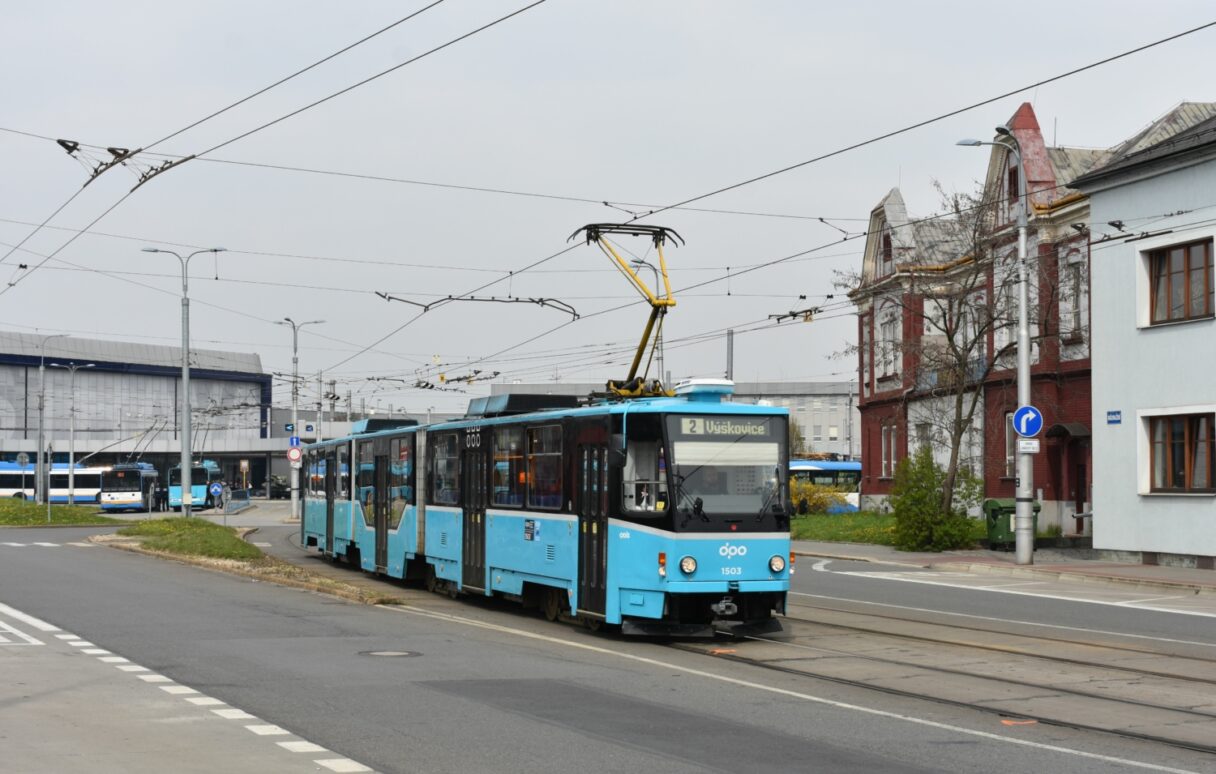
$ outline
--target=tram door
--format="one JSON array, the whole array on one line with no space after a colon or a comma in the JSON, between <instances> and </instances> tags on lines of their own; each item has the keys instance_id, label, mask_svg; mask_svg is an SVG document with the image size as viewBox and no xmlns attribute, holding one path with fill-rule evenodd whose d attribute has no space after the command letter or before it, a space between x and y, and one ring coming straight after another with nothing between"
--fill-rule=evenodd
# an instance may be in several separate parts
<instances>
[{"instance_id":1,"label":"tram door","mask_svg":"<svg viewBox=\"0 0 1216 774\"><path fill-rule=\"evenodd\" d=\"M324 486L326 505L325 552L329 554L333 554L335 504L337 484L338 480L336 458L336 449L330 449L325 461L325 473Z\"/></svg>"},{"instance_id":2,"label":"tram door","mask_svg":"<svg viewBox=\"0 0 1216 774\"><path fill-rule=\"evenodd\" d=\"M389 490L389 455L377 453L374 459L374 485L375 489L374 502L375 556L375 566L378 571L386 571L388 563L387 556L388 529L390 505ZM378 439L377 445L383 442ZM377 452L382 450L377 447Z\"/></svg>"},{"instance_id":3,"label":"tram door","mask_svg":"<svg viewBox=\"0 0 1216 774\"><path fill-rule=\"evenodd\" d=\"M462 558L463 569L462 586L478 590L485 590L485 514L487 502L487 467L486 460L488 448L481 446L481 429L470 429L465 435L461 458L461 501L463 509L463 525Z\"/></svg>"},{"instance_id":4,"label":"tram door","mask_svg":"<svg viewBox=\"0 0 1216 774\"><path fill-rule=\"evenodd\" d=\"M606 593L607 481L607 448L603 445L580 445L578 449L577 486L579 497L579 581L578 608L590 613L604 613Z\"/></svg>"}]
</instances>

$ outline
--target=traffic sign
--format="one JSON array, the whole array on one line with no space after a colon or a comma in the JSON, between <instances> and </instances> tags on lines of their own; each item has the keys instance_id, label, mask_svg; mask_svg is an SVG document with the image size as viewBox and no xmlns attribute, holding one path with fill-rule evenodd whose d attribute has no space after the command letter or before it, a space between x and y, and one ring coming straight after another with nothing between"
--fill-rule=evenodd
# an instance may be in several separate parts
<instances>
[{"instance_id":1,"label":"traffic sign","mask_svg":"<svg viewBox=\"0 0 1216 774\"><path fill-rule=\"evenodd\" d=\"M291 436L289 439L289 447L296 447L300 446L300 441L299 437L295 436Z\"/></svg>"},{"instance_id":2,"label":"traffic sign","mask_svg":"<svg viewBox=\"0 0 1216 774\"><path fill-rule=\"evenodd\" d=\"M1031 454L1035 454L1039 453L1041 449L1040 440L1037 438L1018 438L1017 444L1019 453Z\"/></svg>"},{"instance_id":3,"label":"traffic sign","mask_svg":"<svg viewBox=\"0 0 1216 774\"><path fill-rule=\"evenodd\" d=\"M290 433L294 432L295 428L294 423L286 423L284 426L284 431Z\"/></svg>"},{"instance_id":4,"label":"traffic sign","mask_svg":"<svg viewBox=\"0 0 1216 774\"><path fill-rule=\"evenodd\" d=\"M214 482L210 484L208 491L212 496L217 498L221 496L223 492L223 484L219 482Z\"/></svg>"},{"instance_id":5,"label":"traffic sign","mask_svg":"<svg viewBox=\"0 0 1216 774\"><path fill-rule=\"evenodd\" d=\"M1042 413L1033 406L1028 405L1019 407L1013 414L1013 425L1017 434L1023 437L1035 437L1041 432L1043 425Z\"/></svg>"},{"instance_id":6,"label":"traffic sign","mask_svg":"<svg viewBox=\"0 0 1216 774\"><path fill-rule=\"evenodd\" d=\"M290 462L290 467L297 470L302 468L302 462L298 460Z\"/></svg>"},{"instance_id":7,"label":"traffic sign","mask_svg":"<svg viewBox=\"0 0 1216 774\"><path fill-rule=\"evenodd\" d=\"M293 446L287 450L287 457L289 461L294 463L300 461L302 457L302 450L298 447Z\"/></svg>"},{"instance_id":8,"label":"traffic sign","mask_svg":"<svg viewBox=\"0 0 1216 774\"><path fill-rule=\"evenodd\" d=\"M29 463L29 455L24 452L19 452L16 457L16 461L19 466L24 467Z\"/></svg>"}]
</instances>

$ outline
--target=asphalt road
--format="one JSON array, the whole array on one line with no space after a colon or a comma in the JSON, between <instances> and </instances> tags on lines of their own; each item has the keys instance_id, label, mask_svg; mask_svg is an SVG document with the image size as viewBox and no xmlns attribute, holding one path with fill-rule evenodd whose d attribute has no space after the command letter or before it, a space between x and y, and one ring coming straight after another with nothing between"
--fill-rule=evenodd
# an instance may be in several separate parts
<instances>
[{"instance_id":1,"label":"asphalt road","mask_svg":"<svg viewBox=\"0 0 1216 774\"><path fill-rule=\"evenodd\" d=\"M72 546L87 530L5 530L0 537L0 602L84 637L99 647L364 765L383 771L440 772L699 771L762 772L784 771L881 772L954 771L1145 771L1140 762L1187 764L1182 770L1202 770L1193 759L1156 757L1148 746L1096 739L1062 729L1003 727L989 716L785 675L664 647L552 624L502 605L455 602L409 589L411 603L395 609L368 607L112 549ZM7 697L0 692L0 707L16 707Z\"/></svg>"}]
</instances>

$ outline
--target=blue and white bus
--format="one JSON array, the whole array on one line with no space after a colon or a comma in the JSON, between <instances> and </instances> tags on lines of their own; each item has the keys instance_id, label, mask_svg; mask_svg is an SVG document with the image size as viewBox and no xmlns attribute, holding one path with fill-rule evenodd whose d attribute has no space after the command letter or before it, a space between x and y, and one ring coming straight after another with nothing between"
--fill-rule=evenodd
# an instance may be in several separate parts
<instances>
[{"instance_id":1,"label":"blue and white bus","mask_svg":"<svg viewBox=\"0 0 1216 774\"><path fill-rule=\"evenodd\" d=\"M210 483L222 480L222 473L218 464L212 460L203 460L193 464L190 474L191 508L212 508L214 504L209 488ZM175 510L181 510L182 504L181 468L180 464L170 469L169 476L168 499L169 507Z\"/></svg>"},{"instance_id":2,"label":"blue and white bus","mask_svg":"<svg viewBox=\"0 0 1216 774\"><path fill-rule=\"evenodd\" d=\"M68 464L54 463L49 472L49 500L53 503L65 504L69 502L69 483L74 484L74 495L71 499L75 504L94 505L98 503L101 475L107 468L76 466L70 477ZM35 499L37 490L37 478L35 465L31 463L23 465L13 462L0 462L0 497L13 497L19 499Z\"/></svg>"},{"instance_id":3,"label":"blue and white bus","mask_svg":"<svg viewBox=\"0 0 1216 774\"><path fill-rule=\"evenodd\" d=\"M705 380L677 386L676 396L603 401L586 404L559 396L501 395L475 400L462 420L349 436L305 447L302 543L374 573L424 580L429 589L451 595L498 596L540 608L548 619L573 618L593 629L609 624L628 634L711 635L717 626L747 625L761 631L781 628L773 614L784 612L792 569L787 478L787 409L727 402L734 386L723 380ZM334 473L353 470L355 481Z\"/></svg>"},{"instance_id":4,"label":"blue and white bus","mask_svg":"<svg viewBox=\"0 0 1216 774\"><path fill-rule=\"evenodd\" d=\"M100 503L103 510L151 510L155 505L154 496L158 482L158 473L150 463L118 463L101 475Z\"/></svg>"},{"instance_id":5,"label":"blue and white bus","mask_svg":"<svg viewBox=\"0 0 1216 774\"><path fill-rule=\"evenodd\" d=\"M861 476L861 461L840 461L805 459L792 459L789 466L790 476L793 480L804 481L820 486L833 487L845 493L845 503L828 509L828 513L855 512L859 510L859 496Z\"/></svg>"}]
</instances>

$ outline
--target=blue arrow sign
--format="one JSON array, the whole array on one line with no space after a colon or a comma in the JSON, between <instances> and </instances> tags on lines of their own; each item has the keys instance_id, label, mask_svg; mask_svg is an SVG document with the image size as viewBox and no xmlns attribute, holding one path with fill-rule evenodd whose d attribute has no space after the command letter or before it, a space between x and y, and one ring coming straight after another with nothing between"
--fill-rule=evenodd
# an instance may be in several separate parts
<instances>
[{"instance_id":1,"label":"blue arrow sign","mask_svg":"<svg viewBox=\"0 0 1216 774\"><path fill-rule=\"evenodd\" d=\"M300 446L300 441L299 437L295 436L291 436L289 439L289 447L296 447Z\"/></svg>"},{"instance_id":2,"label":"blue arrow sign","mask_svg":"<svg viewBox=\"0 0 1216 774\"><path fill-rule=\"evenodd\" d=\"M213 482L209 487L209 493L214 497L221 497L223 490L223 485L218 482Z\"/></svg>"},{"instance_id":3,"label":"blue arrow sign","mask_svg":"<svg viewBox=\"0 0 1216 774\"><path fill-rule=\"evenodd\" d=\"M1037 408L1028 405L1019 407L1013 414L1013 423L1015 431L1022 437L1033 437L1038 435L1043 427L1043 415Z\"/></svg>"},{"instance_id":4,"label":"blue arrow sign","mask_svg":"<svg viewBox=\"0 0 1216 774\"><path fill-rule=\"evenodd\" d=\"M285 431L290 433L295 431L295 425L292 423L285 423L284 427Z\"/></svg>"}]
</instances>

